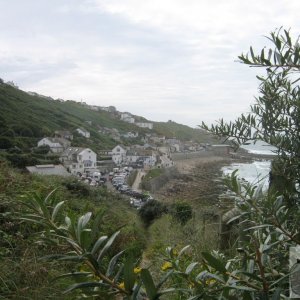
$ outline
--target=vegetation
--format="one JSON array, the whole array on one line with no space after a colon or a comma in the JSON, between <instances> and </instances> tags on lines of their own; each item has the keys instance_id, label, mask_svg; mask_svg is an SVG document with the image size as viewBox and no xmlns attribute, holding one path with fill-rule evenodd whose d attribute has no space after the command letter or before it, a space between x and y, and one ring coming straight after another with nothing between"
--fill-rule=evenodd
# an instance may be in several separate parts
<instances>
[{"instance_id":1,"label":"vegetation","mask_svg":"<svg viewBox=\"0 0 300 300\"><path fill-rule=\"evenodd\" d=\"M142 180L141 185L142 188L148 191L153 192L157 190L166 184L170 179L179 178L180 174L179 173L175 167L171 167L173 168L159 168L150 170Z\"/></svg>"},{"instance_id":2,"label":"vegetation","mask_svg":"<svg viewBox=\"0 0 300 300\"><path fill-rule=\"evenodd\" d=\"M79 182L54 176L50 177L34 176L22 173L13 169L6 162L1 162L0 168L0 266L2 271L0 277L0 299L74 299L78 293L63 296L62 292L74 281L67 279L52 281L64 272L72 272L80 269L79 264L68 261L51 261L43 259L48 255L60 254L71 249L68 245L64 246L56 240L49 244L43 239L48 233L43 233L42 218L36 219L36 223L28 223L25 214L30 212L28 204L44 200L51 191L55 190L48 199L47 209L55 204L64 202L64 209L71 221L89 210L93 216L89 223L94 232L91 236L92 241L96 240L99 232L110 236L116 231L121 231L117 238L116 242L106 255L105 260L110 259L122 249L127 248L136 260L140 256L145 246L145 239L143 229L135 212L130 209L128 204L121 200L118 195L112 194L105 189L99 188L93 189ZM57 213L56 222L64 222L62 215Z\"/></svg>"},{"instance_id":3,"label":"vegetation","mask_svg":"<svg viewBox=\"0 0 300 300\"><path fill-rule=\"evenodd\" d=\"M139 212L139 215L141 218L146 227L150 226L151 223L156 219L161 217L162 215L163 214L167 212L167 209L165 205L160 202L156 200L150 200L142 206Z\"/></svg>"},{"instance_id":4,"label":"vegetation","mask_svg":"<svg viewBox=\"0 0 300 300\"><path fill-rule=\"evenodd\" d=\"M242 115L237 121L226 124L221 120L219 125L209 127L203 124L203 128L220 136L226 137L236 146L251 141L261 140L277 147L276 162L272 170L272 176L285 178L287 183L286 187L271 183L271 188L264 193L261 184L252 185L238 179L235 172L231 176L226 178L225 183L236 195L236 207L239 214L228 222L237 221L240 228L240 234L236 248L223 254L217 251L202 251L200 260L191 246L168 247L163 257L160 270L154 274L149 267L139 263L140 251L134 252L134 256L130 255L133 249L142 249L133 223L126 227L125 236L121 237L125 219L120 200L114 210L119 209L120 214L113 213L105 214L111 203L111 196L107 190L87 191L91 199L87 202L85 198L75 200L81 188L69 182L65 183L65 188L53 190L58 182L44 182L40 177L32 177L33 182L3 165L0 178L1 224L3 240L1 250L6 260L1 261L1 270L9 270L6 261L13 261L15 266L24 264L25 252L30 254L31 262L35 262L35 257L47 254L45 264L34 268L33 273L24 273L25 279L15 276L12 281L6 274L0 279L4 284L1 291L5 298L13 296L17 297L27 292L27 297L35 297L32 292L33 287L28 279L39 279L38 286L47 286L47 293L53 288L56 292L50 296L58 300L61 296L56 289L65 288L64 299L84 298L105 299L224 299L259 299L268 300L287 299L289 292L289 278L288 257L290 247L300 245L299 222L300 218L299 197L299 132L300 92L294 72L300 70L300 48L297 42L293 43L289 32L280 30L271 34L270 39L274 47L268 51L264 49L257 55L250 47L250 55L240 55L241 62L254 66L266 67L266 77L260 77L260 96L248 115ZM149 201L140 212L148 225L157 216L161 215L164 211L159 202ZM30 185L32 191L19 201L15 200L20 193L24 194L24 187ZM61 274L60 279L51 285L49 278L56 277L59 269ZM62 211L66 204L66 214ZM20 209L20 203L26 207ZM17 214L18 220L13 220ZM21 234L22 246L19 240Z\"/></svg>"},{"instance_id":5,"label":"vegetation","mask_svg":"<svg viewBox=\"0 0 300 300\"><path fill-rule=\"evenodd\" d=\"M184 225L192 218L193 212L191 205L189 203L181 201L178 201L174 203L171 209L171 213L174 219L180 223L182 225Z\"/></svg>"},{"instance_id":6,"label":"vegetation","mask_svg":"<svg viewBox=\"0 0 300 300\"><path fill-rule=\"evenodd\" d=\"M160 122L154 123L154 130L159 134L166 137L167 138L176 138L180 140L186 141L193 140L200 143L216 143L217 138L210 134L200 129L192 129L189 127L185 125L179 124L173 121L169 120L168 122Z\"/></svg>"},{"instance_id":7,"label":"vegetation","mask_svg":"<svg viewBox=\"0 0 300 300\"><path fill-rule=\"evenodd\" d=\"M43 137L48 136L53 136L55 130L70 130L74 135L73 145L78 146L91 147L94 151L113 148L119 141L115 140L106 134L99 133L98 130L104 127L117 129L121 134L130 131L138 132L140 137L144 136L150 130L141 128L129 123L122 121L116 112L112 113L104 111L93 111L77 102L73 101L62 101L55 100L49 97L44 97L37 95L30 95L27 93L6 84L0 84L0 101L1 105L0 118L0 141L1 149L7 149L17 147L27 153L32 147L36 146L37 141ZM168 132L172 131L171 137L176 137L197 138L207 135L199 130L195 130L187 126L176 124L176 130L170 129L174 127L173 123L156 123L154 132L158 134L167 135ZM75 129L79 127L84 128L91 132L91 138L87 139L76 133ZM140 143L140 139L125 139L121 141L128 145L135 143Z\"/></svg>"}]
</instances>

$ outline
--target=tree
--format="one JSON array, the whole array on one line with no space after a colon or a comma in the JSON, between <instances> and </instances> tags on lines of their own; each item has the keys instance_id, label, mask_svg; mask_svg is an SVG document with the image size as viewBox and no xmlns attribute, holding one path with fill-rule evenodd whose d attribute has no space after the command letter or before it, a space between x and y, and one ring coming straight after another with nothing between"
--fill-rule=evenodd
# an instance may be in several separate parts
<instances>
[{"instance_id":1,"label":"tree","mask_svg":"<svg viewBox=\"0 0 300 300\"><path fill-rule=\"evenodd\" d=\"M236 266L236 273L246 274L251 264L251 274L246 275L248 282L243 287L253 288L252 297L255 295L259 299L268 299L272 295L274 299L279 299L284 296L288 295L288 248L300 244L299 224L300 208L299 204L300 158L300 89L298 84L299 78L298 73L300 69L300 46L297 40L293 41L289 31L280 29L271 33L269 39L274 46L269 49L263 49L257 54L250 46L250 53L239 56L240 62L253 67L265 68L266 72L265 76L256 76L260 82L259 90L260 94L256 99L256 103L252 105L250 113L242 115L233 122L225 123L222 118L218 124L210 127L203 123L201 127L231 142L235 148L247 143L261 141L265 142L276 147L276 156L273 161L270 176L270 188L266 195L261 191L260 187L240 182L235 173L227 181L228 186L235 192L239 200L236 205L240 211L239 219L245 228L244 232L247 238L240 241L240 259L234 259ZM260 291L254 291L260 285Z\"/></svg>"},{"instance_id":2,"label":"tree","mask_svg":"<svg viewBox=\"0 0 300 300\"><path fill-rule=\"evenodd\" d=\"M146 227L150 226L152 222L156 219L160 218L163 214L167 212L167 209L165 205L160 202L156 200L151 200L149 201L143 205L139 211L139 215Z\"/></svg>"},{"instance_id":3,"label":"tree","mask_svg":"<svg viewBox=\"0 0 300 300\"><path fill-rule=\"evenodd\" d=\"M276 147L277 161L273 168L273 177L280 176L287 179L292 185L299 184L300 172L300 89L298 83L300 78L296 76L300 69L300 46L297 39L294 43L289 32L285 30L280 29L275 32L272 32L268 38L273 45L273 48L267 49L263 48L257 55L250 46L250 53L239 55L240 62L253 67L261 67L266 69L266 76L256 76L260 82L259 90L260 94L256 99L256 103L251 106L251 112L247 114L242 114L235 122L226 123L221 119L218 125L214 125L209 128L203 122L201 127L212 132L216 135L226 137L236 147L251 141L262 141L267 143Z\"/></svg>"}]
</instances>

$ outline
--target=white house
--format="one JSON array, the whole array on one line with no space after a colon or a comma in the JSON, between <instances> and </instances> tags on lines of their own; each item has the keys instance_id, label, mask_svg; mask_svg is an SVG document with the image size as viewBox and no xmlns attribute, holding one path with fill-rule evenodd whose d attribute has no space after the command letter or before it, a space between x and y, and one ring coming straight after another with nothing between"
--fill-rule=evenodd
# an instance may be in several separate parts
<instances>
[{"instance_id":1,"label":"white house","mask_svg":"<svg viewBox=\"0 0 300 300\"><path fill-rule=\"evenodd\" d=\"M143 164L144 167L154 167L157 161L157 157L155 152L151 150L148 150L136 148L137 149L132 149L127 151L126 155L126 159L128 164L139 163L139 162Z\"/></svg>"},{"instance_id":2,"label":"white house","mask_svg":"<svg viewBox=\"0 0 300 300\"><path fill-rule=\"evenodd\" d=\"M69 140L73 140L73 134L69 133L71 132L67 130L56 130L55 133L55 137L58 138L63 138Z\"/></svg>"},{"instance_id":3,"label":"white house","mask_svg":"<svg viewBox=\"0 0 300 300\"><path fill-rule=\"evenodd\" d=\"M126 162L126 153L127 151L125 147L120 145L118 145L112 149L111 153L113 162L117 165L121 164Z\"/></svg>"},{"instance_id":4,"label":"white house","mask_svg":"<svg viewBox=\"0 0 300 300\"><path fill-rule=\"evenodd\" d=\"M170 151L173 152L179 152L183 151L183 148L181 144L177 144L175 143L171 145L170 146Z\"/></svg>"},{"instance_id":5,"label":"white house","mask_svg":"<svg viewBox=\"0 0 300 300\"><path fill-rule=\"evenodd\" d=\"M126 122L130 123L134 123L135 121L135 120L131 114L126 112L125 113L121 113L121 115L120 119Z\"/></svg>"},{"instance_id":6,"label":"white house","mask_svg":"<svg viewBox=\"0 0 300 300\"><path fill-rule=\"evenodd\" d=\"M87 138L90 138L90 132L82 128L77 128L76 131L81 135Z\"/></svg>"},{"instance_id":7,"label":"white house","mask_svg":"<svg viewBox=\"0 0 300 300\"><path fill-rule=\"evenodd\" d=\"M38 147L43 146L49 146L51 151L54 153L58 153L63 152L64 148L63 142L59 140L62 140L58 138L44 137L46 138L41 139L37 144ZM63 140L67 141L68 140L62 139Z\"/></svg>"},{"instance_id":8,"label":"white house","mask_svg":"<svg viewBox=\"0 0 300 300\"><path fill-rule=\"evenodd\" d=\"M82 174L90 169L95 168L97 165L97 156L95 152L88 148L74 147L70 147L64 151L61 155L60 160L71 174L75 175Z\"/></svg>"},{"instance_id":9,"label":"white house","mask_svg":"<svg viewBox=\"0 0 300 300\"><path fill-rule=\"evenodd\" d=\"M138 127L151 129L152 131L153 127L153 123L143 122L139 122L135 123Z\"/></svg>"},{"instance_id":10,"label":"white house","mask_svg":"<svg viewBox=\"0 0 300 300\"><path fill-rule=\"evenodd\" d=\"M122 135L124 138L137 138L139 134L138 132L128 132Z\"/></svg>"},{"instance_id":11,"label":"white house","mask_svg":"<svg viewBox=\"0 0 300 300\"><path fill-rule=\"evenodd\" d=\"M94 105L92 105L88 108L91 110L98 111L99 109L99 107Z\"/></svg>"},{"instance_id":12,"label":"white house","mask_svg":"<svg viewBox=\"0 0 300 300\"><path fill-rule=\"evenodd\" d=\"M165 136L156 136L154 135L149 138L152 142L157 143L161 143L165 142Z\"/></svg>"}]
</instances>

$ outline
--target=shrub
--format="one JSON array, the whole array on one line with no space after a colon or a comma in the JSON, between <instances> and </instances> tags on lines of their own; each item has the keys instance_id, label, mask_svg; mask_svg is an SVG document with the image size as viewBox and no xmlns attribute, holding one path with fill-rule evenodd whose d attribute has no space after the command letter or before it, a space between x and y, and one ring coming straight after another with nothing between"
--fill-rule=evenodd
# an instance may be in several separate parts
<instances>
[{"instance_id":1,"label":"shrub","mask_svg":"<svg viewBox=\"0 0 300 300\"><path fill-rule=\"evenodd\" d=\"M179 222L182 225L184 225L192 218L193 212L191 205L188 203L183 201L179 201L172 205L171 210L171 214L175 220Z\"/></svg>"},{"instance_id":2,"label":"shrub","mask_svg":"<svg viewBox=\"0 0 300 300\"><path fill-rule=\"evenodd\" d=\"M150 226L152 222L156 219L161 217L163 213L166 213L167 211L167 207L163 204L160 202L156 200L151 200L144 204L139 211L139 215L146 227Z\"/></svg>"},{"instance_id":3,"label":"shrub","mask_svg":"<svg viewBox=\"0 0 300 300\"><path fill-rule=\"evenodd\" d=\"M13 142L10 138L6 137L0 136L0 149L8 149L12 147L13 147Z\"/></svg>"},{"instance_id":4,"label":"shrub","mask_svg":"<svg viewBox=\"0 0 300 300\"><path fill-rule=\"evenodd\" d=\"M69 179L64 182L63 183L68 190L75 193L80 195L83 196L87 196L90 194L90 190L89 186L88 186L82 182L78 181L78 179L72 179L74 178L70 179Z\"/></svg>"}]
</instances>

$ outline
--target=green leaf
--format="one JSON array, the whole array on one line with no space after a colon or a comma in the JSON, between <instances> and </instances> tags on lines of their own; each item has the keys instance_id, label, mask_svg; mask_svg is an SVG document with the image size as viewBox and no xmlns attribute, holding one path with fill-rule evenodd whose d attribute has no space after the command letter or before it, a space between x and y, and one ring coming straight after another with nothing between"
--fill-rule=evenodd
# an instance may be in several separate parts
<instances>
[{"instance_id":1,"label":"green leaf","mask_svg":"<svg viewBox=\"0 0 300 300\"><path fill-rule=\"evenodd\" d=\"M57 192L58 188L57 188L53 190L47 195L47 196L44 201L45 204L49 204L49 201L53 195Z\"/></svg>"},{"instance_id":2,"label":"green leaf","mask_svg":"<svg viewBox=\"0 0 300 300\"><path fill-rule=\"evenodd\" d=\"M134 265L133 260L131 256L129 256L126 260L124 266L124 278L125 290L131 293L135 283L136 278L136 274L134 272Z\"/></svg>"},{"instance_id":3,"label":"green leaf","mask_svg":"<svg viewBox=\"0 0 300 300\"><path fill-rule=\"evenodd\" d=\"M255 57L252 46L250 47L250 51L253 62L255 62Z\"/></svg>"},{"instance_id":4,"label":"green leaf","mask_svg":"<svg viewBox=\"0 0 300 300\"><path fill-rule=\"evenodd\" d=\"M242 271L237 273L238 274L243 274L252 279L257 281L262 282L262 279L256 275L252 273Z\"/></svg>"},{"instance_id":5,"label":"green leaf","mask_svg":"<svg viewBox=\"0 0 300 300\"><path fill-rule=\"evenodd\" d=\"M278 50L280 51L281 49L281 42L279 38L277 36L275 39L275 44Z\"/></svg>"},{"instance_id":6,"label":"green leaf","mask_svg":"<svg viewBox=\"0 0 300 300\"><path fill-rule=\"evenodd\" d=\"M202 252L202 255L206 261L207 261L209 265L218 271L225 274L227 272L227 268L226 270L224 263L212 255L208 252Z\"/></svg>"},{"instance_id":7,"label":"green leaf","mask_svg":"<svg viewBox=\"0 0 300 300\"><path fill-rule=\"evenodd\" d=\"M286 39L289 46L290 48L292 46L291 39L291 38L288 31L284 30L285 36L286 34Z\"/></svg>"},{"instance_id":8,"label":"green leaf","mask_svg":"<svg viewBox=\"0 0 300 300\"><path fill-rule=\"evenodd\" d=\"M225 284L225 281L219 276L215 274L207 272L206 275L207 276L210 278L216 279L218 281L224 284Z\"/></svg>"},{"instance_id":9,"label":"green leaf","mask_svg":"<svg viewBox=\"0 0 300 300\"><path fill-rule=\"evenodd\" d=\"M110 238L102 249L97 259L97 260L99 264L101 260L104 255L108 250L111 246L117 236L119 235L120 231L118 231L114 233Z\"/></svg>"},{"instance_id":10,"label":"green leaf","mask_svg":"<svg viewBox=\"0 0 300 300\"><path fill-rule=\"evenodd\" d=\"M253 288L246 286L236 285L232 285L228 287L231 289L241 290L243 291L256 292L257 290Z\"/></svg>"},{"instance_id":11,"label":"green leaf","mask_svg":"<svg viewBox=\"0 0 300 300\"><path fill-rule=\"evenodd\" d=\"M71 220L68 216L65 217L65 222L68 229L72 224L72 221Z\"/></svg>"},{"instance_id":12,"label":"green leaf","mask_svg":"<svg viewBox=\"0 0 300 300\"><path fill-rule=\"evenodd\" d=\"M90 275L94 273L91 272L72 272L64 274L58 276L53 279L53 281L55 281L62 278L73 277L85 277Z\"/></svg>"},{"instance_id":13,"label":"green leaf","mask_svg":"<svg viewBox=\"0 0 300 300\"><path fill-rule=\"evenodd\" d=\"M168 271L165 276L163 276L159 283L157 285L157 289L158 291L161 287L174 272L173 268L172 270Z\"/></svg>"},{"instance_id":14,"label":"green leaf","mask_svg":"<svg viewBox=\"0 0 300 300\"><path fill-rule=\"evenodd\" d=\"M298 61L300 53L300 48L298 47L296 47L295 50L294 58L293 63L296 64L298 63Z\"/></svg>"},{"instance_id":15,"label":"green leaf","mask_svg":"<svg viewBox=\"0 0 300 300\"><path fill-rule=\"evenodd\" d=\"M76 289L93 288L98 287L102 287L103 285L103 283L95 282L83 282L85 283L80 283L74 284L62 293L64 294L68 293Z\"/></svg>"},{"instance_id":16,"label":"green leaf","mask_svg":"<svg viewBox=\"0 0 300 300\"><path fill-rule=\"evenodd\" d=\"M114 269L115 266L119 258L124 252L126 250L124 250L120 252L113 257L110 261L106 272L106 276L110 277L111 276L112 276Z\"/></svg>"},{"instance_id":17,"label":"green leaf","mask_svg":"<svg viewBox=\"0 0 300 300\"><path fill-rule=\"evenodd\" d=\"M141 277L146 289L147 295L149 298L149 300L155 300L157 295L157 291L155 286L151 275L148 269L142 269L141 273Z\"/></svg>"},{"instance_id":18,"label":"green leaf","mask_svg":"<svg viewBox=\"0 0 300 300\"><path fill-rule=\"evenodd\" d=\"M271 300L280 300L281 299L281 295L282 289L281 288L277 288L272 296Z\"/></svg>"},{"instance_id":19,"label":"green leaf","mask_svg":"<svg viewBox=\"0 0 300 300\"><path fill-rule=\"evenodd\" d=\"M157 293L156 299L159 299L160 296L165 294L172 293L177 293L182 290L183 291L184 291L183 289L173 288L170 288L166 289Z\"/></svg>"},{"instance_id":20,"label":"green leaf","mask_svg":"<svg viewBox=\"0 0 300 300\"><path fill-rule=\"evenodd\" d=\"M190 245L188 245L186 246L179 251L178 258L180 258L190 247Z\"/></svg>"},{"instance_id":21,"label":"green leaf","mask_svg":"<svg viewBox=\"0 0 300 300\"><path fill-rule=\"evenodd\" d=\"M79 243L80 245L81 243L81 242L83 230L89 221L91 217L92 213L90 212L87 213L79 218L78 220L77 227L76 236Z\"/></svg>"},{"instance_id":22,"label":"green leaf","mask_svg":"<svg viewBox=\"0 0 300 300\"><path fill-rule=\"evenodd\" d=\"M107 240L108 237L106 236L101 236L101 238L100 236L94 245L91 252L94 256L97 253L102 243Z\"/></svg>"},{"instance_id":23,"label":"green leaf","mask_svg":"<svg viewBox=\"0 0 300 300\"><path fill-rule=\"evenodd\" d=\"M198 262L192 262L192 263L188 265L185 271L185 274L190 274L192 272L196 265L198 265Z\"/></svg>"},{"instance_id":24,"label":"green leaf","mask_svg":"<svg viewBox=\"0 0 300 300\"><path fill-rule=\"evenodd\" d=\"M52 221L55 221L57 215L60 209L64 203L64 201L59 202L55 207L54 207L51 218Z\"/></svg>"}]
</instances>

